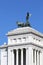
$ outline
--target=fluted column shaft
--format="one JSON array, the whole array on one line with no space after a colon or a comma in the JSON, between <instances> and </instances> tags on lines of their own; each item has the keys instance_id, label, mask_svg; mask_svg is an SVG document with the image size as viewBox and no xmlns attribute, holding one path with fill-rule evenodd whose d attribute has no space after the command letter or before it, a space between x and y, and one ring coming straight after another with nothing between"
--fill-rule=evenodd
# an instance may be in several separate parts
<instances>
[{"instance_id":1,"label":"fluted column shaft","mask_svg":"<svg viewBox=\"0 0 43 65\"><path fill-rule=\"evenodd\" d=\"M29 65L29 48L26 48L26 65Z\"/></svg>"},{"instance_id":2,"label":"fluted column shaft","mask_svg":"<svg viewBox=\"0 0 43 65\"><path fill-rule=\"evenodd\" d=\"M14 65L14 53L12 49L12 65Z\"/></svg>"},{"instance_id":3,"label":"fluted column shaft","mask_svg":"<svg viewBox=\"0 0 43 65\"><path fill-rule=\"evenodd\" d=\"M23 65L23 49L21 49L21 65Z\"/></svg>"},{"instance_id":4,"label":"fluted column shaft","mask_svg":"<svg viewBox=\"0 0 43 65\"><path fill-rule=\"evenodd\" d=\"M33 51L32 47L29 47L29 65L33 65Z\"/></svg>"},{"instance_id":5,"label":"fluted column shaft","mask_svg":"<svg viewBox=\"0 0 43 65\"><path fill-rule=\"evenodd\" d=\"M16 65L18 65L18 50L16 50Z\"/></svg>"},{"instance_id":6,"label":"fluted column shaft","mask_svg":"<svg viewBox=\"0 0 43 65\"><path fill-rule=\"evenodd\" d=\"M35 51L35 65L36 65L36 49Z\"/></svg>"}]
</instances>

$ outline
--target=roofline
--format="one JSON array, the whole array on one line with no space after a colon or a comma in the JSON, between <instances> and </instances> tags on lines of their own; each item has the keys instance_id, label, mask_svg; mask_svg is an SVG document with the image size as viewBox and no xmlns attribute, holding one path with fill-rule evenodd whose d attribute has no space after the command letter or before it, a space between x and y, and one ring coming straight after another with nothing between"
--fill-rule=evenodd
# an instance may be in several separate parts
<instances>
[{"instance_id":1,"label":"roofline","mask_svg":"<svg viewBox=\"0 0 43 65\"><path fill-rule=\"evenodd\" d=\"M33 34L39 37L43 38L43 34L42 36L36 33L32 32L29 32L25 33L15 34L9 35L9 34L6 36L14 36L26 34Z\"/></svg>"},{"instance_id":2,"label":"roofline","mask_svg":"<svg viewBox=\"0 0 43 65\"><path fill-rule=\"evenodd\" d=\"M23 44L19 44L7 45L0 46L0 50L1 49L9 47L16 46L28 45L33 45L39 47L43 49L43 45L39 45L31 42L28 42L24 44L22 43Z\"/></svg>"},{"instance_id":3,"label":"roofline","mask_svg":"<svg viewBox=\"0 0 43 65\"><path fill-rule=\"evenodd\" d=\"M16 32L15 33L13 32L13 33L11 33L9 32L6 34L7 36L15 36L15 35L29 34L31 33L40 37L43 38L43 34L38 31L34 29L29 27L24 27L23 29L22 28L18 28L16 29L14 31L17 30L17 31L21 29L21 30L25 30L27 29L31 31L21 32L20 33L17 32L17 33ZM13 30L11 31L12 32ZM25 28L27 28L25 29Z\"/></svg>"}]
</instances>

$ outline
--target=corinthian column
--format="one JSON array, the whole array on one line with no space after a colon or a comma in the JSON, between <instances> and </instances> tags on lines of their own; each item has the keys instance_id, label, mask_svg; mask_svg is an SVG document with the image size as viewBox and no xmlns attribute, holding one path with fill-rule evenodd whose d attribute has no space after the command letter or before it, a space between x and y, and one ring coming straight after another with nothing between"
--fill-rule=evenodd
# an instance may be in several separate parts
<instances>
[{"instance_id":1,"label":"corinthian column","mask_svg":"<svg viewBox=\"0 0 43 65\"><path fill-rule=\"evenodd\" d=\"M39 65L39 51L37 51L37 65Z\"/></svg>"},{"instance_id":2,"label":"corinthian column","mask_svg":"<svg viewBox=\"0 0 43 65\"><path fill-rule=\"evenodd\" d=\"M21 65L23 65L23 49L21 49Z\"/></svg>"},{"instance_id":3,"label":"corinthian column","mask_svg":"<svg viewBox=\"0 0 43 65\"><path fill-rule=\"evenodd\" d=\"M32 47L29 47L29 65L33 65L33 51Z\"/></svg>"},{"instance_id":4,"label":"corinthian column","mask_svg":"<svg viewBox=\"0 0 43 65\"><path fill-rule=\"evenodd\" d=\"M12 65L14 65L14 53L12 49Z\"/></svg>"},{"instance_id":5,"label":"corinthian column","mask_svg":"<svg viewBox=\"0 0 43 65\"><path fill-rule=\"evenodd\" d=\"M35 51L35 65L36 65L36 49Z\"/></svg>"},{"instance_id":6,"label":"corinthian column","mask_svg":"<svg viewBox=\"0 0 43 65\"><path fill-rule=\"evenodd\" d=\"M26 65L29 65L29 50L30 49L26 48Z\"/></svg>"},{"instance_id":7,"label":"corinthian column","mask_svg":"<svg viewBox=\"0 0 43 65\"><path fill-rule=\"evenodd\" d=\"M16 65L18 65L18 50L16 50Z\"/></svg>"}]
</instances>

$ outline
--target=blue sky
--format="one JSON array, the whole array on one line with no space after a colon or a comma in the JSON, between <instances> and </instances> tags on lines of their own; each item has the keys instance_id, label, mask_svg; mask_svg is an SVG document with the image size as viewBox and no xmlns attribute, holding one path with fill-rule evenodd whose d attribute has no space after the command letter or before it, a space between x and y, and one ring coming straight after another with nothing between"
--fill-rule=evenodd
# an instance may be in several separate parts
<instances>
[{"instance_id":1,"label":"blue sky","mask_svg":"<svg viewBox=\"0 0 43 65\"><path fill-rule=\"evenodd\" d=\"M16 21L19 21L26 22L26 19L25 19L27 11L28 13L29 11L32 15L29 20L30 20L30 22L31 26L40 32L43 33L43 0L0 0L0 45L1 45L5 42L7 42L7 36L5 34L9 31L13 29L17 28Z\"/></svg>"}]
</instances>

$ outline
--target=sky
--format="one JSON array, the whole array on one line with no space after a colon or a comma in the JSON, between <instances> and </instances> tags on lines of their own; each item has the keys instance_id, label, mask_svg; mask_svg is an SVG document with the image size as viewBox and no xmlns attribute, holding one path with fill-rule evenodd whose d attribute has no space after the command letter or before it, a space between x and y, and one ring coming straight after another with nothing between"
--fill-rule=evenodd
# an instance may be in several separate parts
<instances>
[{"instance_id":1,"label":"sky","mask_svg":"<svg viewBox=\"0 0 43 65\"><path fill-rule=\"evenodd\" d=\"M8 39L6 35L8 32L9 31L10 31L17 28L16 22L18 21L23 22L25 23L26 21L26 13L28 12L33 15L30 17L29 21L32 27L33 28L37 30L42 33L43 33L43 0L0 0L0 45L3 45L5 41L7 44Z\"/></svg>"}]
</instances>

